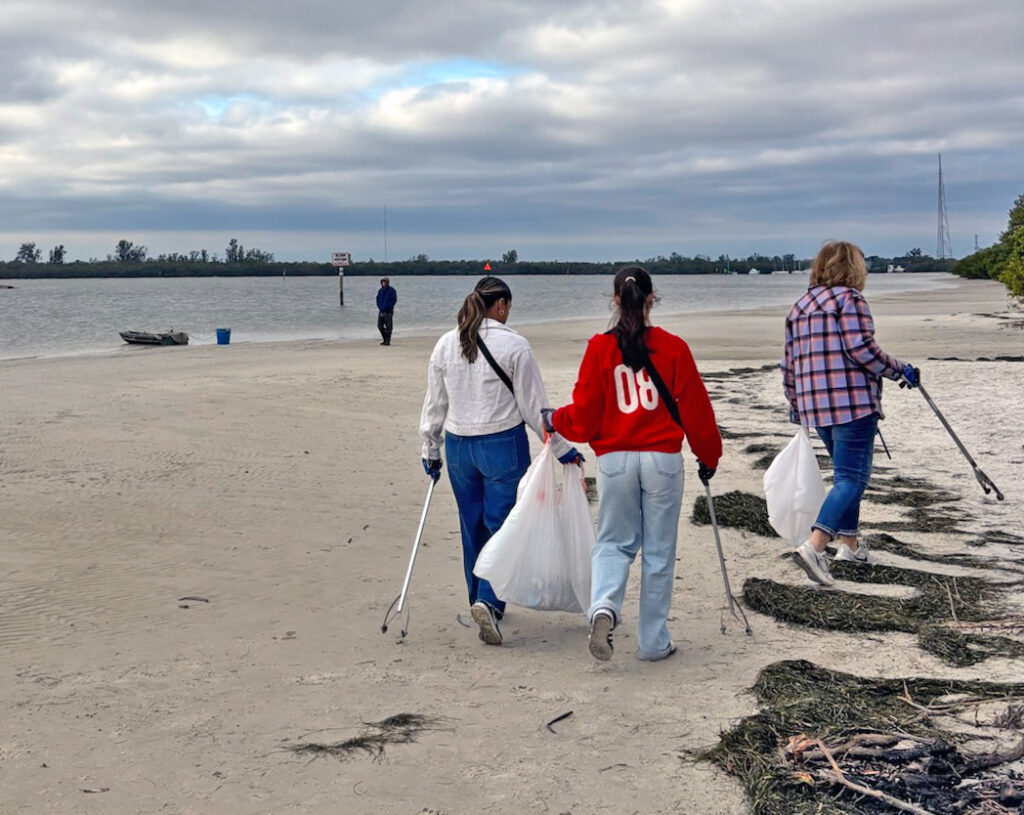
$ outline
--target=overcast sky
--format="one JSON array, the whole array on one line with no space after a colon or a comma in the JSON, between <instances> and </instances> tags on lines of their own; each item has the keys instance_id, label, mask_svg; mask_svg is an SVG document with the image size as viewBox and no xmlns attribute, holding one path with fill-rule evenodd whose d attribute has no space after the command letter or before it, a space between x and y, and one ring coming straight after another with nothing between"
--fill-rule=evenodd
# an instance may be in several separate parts
<instances>
[{"instance_id":1,"label":"overcast sky","mask_svg":"<svg viewBox=\"0 0 1024 815\"><path fill-rule=\"evenodd\" d=\"M1024 2L1017 0L639 0L608 2L558 0L0 0L0 258L10 260L22 241L67 245L69 259L106 256L120 237L148 246L151 254L202 248L222 254L230 237L285 259L326 260L332 250L350 250L356 259L399 260L423 253L436 258L495 258L513 247L522 259L625 260L663 254L813 254L825 238L850 238L871 254L936 253L937 153L942 153L953 253L959 257L996 240L1015 197L1024 192Z\"/></svg>"}]
</instances>

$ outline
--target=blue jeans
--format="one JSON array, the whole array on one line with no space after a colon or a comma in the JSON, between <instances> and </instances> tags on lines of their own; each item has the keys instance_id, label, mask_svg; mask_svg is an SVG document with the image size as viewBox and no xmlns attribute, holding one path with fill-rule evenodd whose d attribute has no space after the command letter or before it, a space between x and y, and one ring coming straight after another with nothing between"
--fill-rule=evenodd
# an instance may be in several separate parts
<instances>
[{"instance_id":1,"label":"blue jeans","mask_svg":"<svg viewBox=\"0 0 1024 815\"><path fill-rule=\"evenodd\" d=\"M530 462L529 444L523 424L506 431L479 436L463 436L447 433L445 447L449 479L457 502L461 532L464 567L470 605L481 600L494 608L499 618L504 614L505 603L497 598L489 582L473 574L473 568L480 552L491 537L502 525L515 503L517 487Z\"/></svg>"},{"instance_id":2,"label":"blue jeans","mask_svg":"<svg viewBox=\"0 0 1024 815\"><path fill-rule=\"evenodd\" d=\"M673 644L666 625L673 588L676 545L683 488L682 455L653 452L618 451L599 456L597 462L600 500L596 544L592 554L592 580L590 618L600 609L611 611L617 625L621 620L621 611L630 567L637 553L642 551L638 636L638 658L654 661L667 656Z\"/></svg>"},{"instance_id":3,"label":"blue jeans","mask_svg":"<svg viewBox=\"0 0 1024 815\"><path fill-rule=\"evenodd\" d=\"M812 527L821 530L834 539L838 535L855 537L858 532L860 504L863 493L870 479L876 430L878 421L877 412L868 416L843 424L815 428L833 460L834 476L833 486L826 498Z\"/></svg>"}]
</instances>

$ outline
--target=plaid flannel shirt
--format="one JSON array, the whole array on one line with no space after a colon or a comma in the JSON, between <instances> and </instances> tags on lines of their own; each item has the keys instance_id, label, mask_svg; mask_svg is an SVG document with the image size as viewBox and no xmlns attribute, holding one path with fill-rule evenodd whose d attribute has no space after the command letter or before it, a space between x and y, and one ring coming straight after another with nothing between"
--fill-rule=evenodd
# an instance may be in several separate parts
<instances>
[{"instance_id":1,"label":"plaid flannel shirt","mask_svg":"<svg viewBox=\"0 0 1024 815\"><path fill-rule=\"evenodd\" d=\"M797 301L787 317L785 355L781 364L785 391L791 409L804 427L830 426L847 423L874 413L882 417L881 398L882 376L896 381L902 377L903 364L882 351L874 339L874 324L868 305L860 291L844 286L813 286Z\"/></svg>"}]
</instances>

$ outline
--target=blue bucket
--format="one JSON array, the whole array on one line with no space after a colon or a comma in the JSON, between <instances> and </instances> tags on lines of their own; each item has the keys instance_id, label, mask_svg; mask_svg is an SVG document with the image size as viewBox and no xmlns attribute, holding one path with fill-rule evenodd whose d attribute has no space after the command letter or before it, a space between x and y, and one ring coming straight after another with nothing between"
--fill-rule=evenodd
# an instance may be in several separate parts
<instances>
[{"instance_id":1,"label":"blue bucket","mask_svg":"<svg viewBox=\"0 0 1024 815\"><path fill-rule=\"evenodd\" d=\"M226 345L230 343L231 329L229 328L217 328L216 331L217 345Z\"/></svg>"}]
</instances>

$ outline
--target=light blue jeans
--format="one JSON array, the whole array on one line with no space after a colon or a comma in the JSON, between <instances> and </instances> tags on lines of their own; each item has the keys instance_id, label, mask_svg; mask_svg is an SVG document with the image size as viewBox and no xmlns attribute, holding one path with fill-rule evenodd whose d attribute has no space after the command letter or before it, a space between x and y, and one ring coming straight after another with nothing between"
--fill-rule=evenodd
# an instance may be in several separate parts
<instances>
[{"instance_id":1,"label":"light blue jeans","mask_svg":"<svg viewBox=\"0 0 1024 815\"><path fill-rule=\"evenodd\" d=\"M682 454L650 452L620 451L605 454L597 458L598 484L600 499L596 543L592 555L591 619L598 610L610 610L617 626L621 621L621 611L630 567L637 554L641 552L641 585L638 632L638 657L643 660L658 660L668 655L673 645L666 625L673 591L676 544L683 488Z\"/></svg>"}]
</instances>

